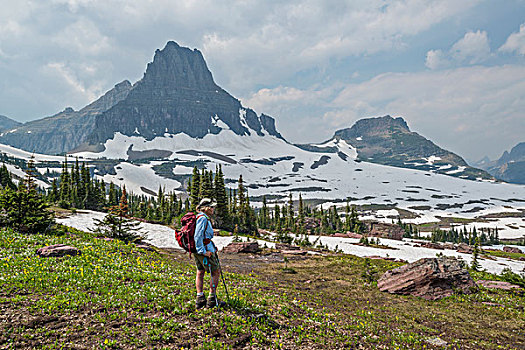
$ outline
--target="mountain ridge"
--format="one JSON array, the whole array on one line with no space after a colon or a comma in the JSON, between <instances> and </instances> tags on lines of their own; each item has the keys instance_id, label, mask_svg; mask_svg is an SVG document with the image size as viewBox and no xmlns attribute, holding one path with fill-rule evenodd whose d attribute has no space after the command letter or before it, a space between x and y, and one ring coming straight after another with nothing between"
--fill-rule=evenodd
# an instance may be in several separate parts
<instances>
[{"instance_id":1,"label":"mountain ridge","mask_svg":"<svg viewBox=\"0 0 525 350\"><path fill-rule=\"evenodd\" d=\"M23 124L10 118L4 115L0 115L0 132L10 130L18 126L22 125Z\"/></svg>"},{"instance_id":2,"label":"mountain ridge","mask_svg":"<svg viewBox=\"0 0 525 350\"><path fill-rule=\"evenodd\" d=\"M156 50L153 61L148 64L143 78L136 83L128 96L119 103L97 117L93 133L87 138L90 144L103 143L117 132L130 136L137 134L151 140L166 133L173 134L184 133L194 138L202 138L208 134L217 134L223 129L216 124L220 120L238 135L250 135L251 130L263 137L263 128L271 135L282 138L275 128L274 118L264 114L259 116L251 109L243 107L239 101L215 83L212 76L200 51L182 47L170 40L162 50Z\"/></svg>"},{"instance_id":3,"label":"mountain ridge","mask_svg":"<svg viewBox=\"0 0 525 350\"><path fill-rule=\"evenodd\" d=\"M60 154L76 148L84 142L93 129L93 124L96 116L119 102L128 94L132 87L130 81L124 80L116 85L102 96L78 111L73 110L73 108L69 107L54 115L28 122L18 127L16 131L12 131L0 134L0 142L6 144L28 151L49 154Z\"/></svg>"}]
</instances>

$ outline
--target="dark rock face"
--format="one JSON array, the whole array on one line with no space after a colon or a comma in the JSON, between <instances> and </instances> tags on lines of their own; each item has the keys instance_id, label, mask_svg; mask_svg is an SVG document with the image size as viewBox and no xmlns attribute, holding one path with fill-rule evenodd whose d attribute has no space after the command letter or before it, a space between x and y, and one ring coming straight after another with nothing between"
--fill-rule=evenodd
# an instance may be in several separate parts
<instances>
[{"instance_id":1,"label":"dark rock face","mask_svg":"<svg viewBox=\"0 0 525 350\"><path fill-rule=\"evenodd\" d=\"M465 167L465 171L450 175L457 176L463 176L470 179L482 178L487 179L493 178L489 174L482 170L469 167L463 158L449 151L443 149L419 134L410 130L405 120L401 117L393 118L388 115L382 117L361 119L350 128L336 131L334 137L343 140L357 148L359 159L376 163L400 167L434 171L445 174L449 171L456 170L460 167ZM432 156L442 158L428 165L423 159ZM439 169L441 166L449 165L453 166L445 169Z\"/></svg>"},{"instance_id":2,"label":"dark rock face","mask_svg":"<svg viewBox=\"0 0 525 350\"><path fill-rule=\"evenodd\" d=\"M153 62L149 63L142 79L132 86L130 82L125 81L117 85L98 100L78 111L68 108L56 115L19 125L17 131L0 134L0 142L32 152L52 154L74 151L101 151L101 144L113 137L116 131L126 135L140 135L150 140L167 132L172 134L183 133L195 138L201 138L208 134L218 134L222 129L219 125L229 128L238 135L248 135L255 133L261 136L270 135L283 139L275 127L275 120L271 117L263 114L259 116L252 110L242 106L240 102L216 84L200 51L181 47L174 42L168 42L164 49L156 51ZM2 121L0 117L0 132Z\"/></svg>"},{"instance_id":3,"label":"dark rock face","mask_svg":"<svg viewBox=\"0 0 525 350\"><path fill-rule=\"evenodd\" d=\"M403 236L405 232L399 225L384 223L370 223L370 231L369 236L385 238L391 239L402 240Z\"/></svg>"},{"instance_id":4,"label":"dark rock face","mask_svg":"<svg viewBox=\"0 0 525 350\"><path fill-rule=\"evenodd\" d=\"M255 253L259 250L259 246L257 242L232 242L227 246L222 249L222 252L227 253Z\"/></svg>"},{"instance_id":5,"label":"dark rock face","mask_svg":"<svg viewBox=\"0 0 525 350\"><path fill-rule=\"evenodd\" d=\"M74 256L82 254L80 250L74 247L61 244L52 245L40 248L36 251L36 254L42 257L62 257L68 255Z\"/></svg>"},{"instance_id":6,"label":"dark rock face","mask_svg":"<svg viewBox=\"0 0 525 350\"><path fill-rule=\"evenodd\" d=\"M450 296L456 291L459 291L467 294L472 292L476 285L467 271L458 260L452 257L440 257L436 258L425 258L386 272L378 281L378 287L381 291L385 291L393 294L414 295L429 300L435 300Z\"/></svg>"},{"instance_id":7,"label":"dark rock face","mask_svg":"<svg viewBox=\"0 0 525 350\"><path fill-rule=\"evenodd\" d=\"M0 115L0 132L10 130L19 126L23 124L7 117L3 115Z\"/></svg>"},{"instance_id":8,"label":"dark rock face","mask_svg":"<svg viewBox=\"0 0 525 350\"><path fill-rule=\"evenodd\" d=\"M129 81L125 81L118 84L103 96L79 111L75 111L69 107L63 111L53 116L29 122L17 128L16 132L3 133L0 137L0 142L28 151L49 154L57 154L69 151L76 148L84 142L94 129L95 123L95 117L119 102L126 97L132 87Z\"/></svg>"},{"instance_id":9,"label":"dark rock face","mask_svg":"<svg viewBox=\"0 0 525 350\"><path fill-rule=\"evenodd\" d=\"M208 134L217 134L223 129L216 124L219 119L238 135L249 135L254 132L260 135L268 134L282 138L275 128L275 119L265 115L258 116L253 110L242 107L240 102L216 84L200 51L182 47L174 42L169 42L164 49L156 51L153 62L149 63L143 77L124 100L96 118L95 126L92 134L89 138L90 143L102 143L113 136L116 131L126 135L137 135L137 133L150 140L167 132L172 134L183 133L195 138L201 138Z\"/></svg>"}]
</instances>

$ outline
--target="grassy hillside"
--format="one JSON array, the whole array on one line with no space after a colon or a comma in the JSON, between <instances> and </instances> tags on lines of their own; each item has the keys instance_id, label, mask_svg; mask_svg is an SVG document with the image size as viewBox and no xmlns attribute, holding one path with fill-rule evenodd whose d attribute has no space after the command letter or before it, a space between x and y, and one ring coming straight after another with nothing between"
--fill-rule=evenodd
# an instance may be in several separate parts
<instances>
[{"instance_id":1,"label":"grassy hillside","mask_svg":"<svg viewBox=\"0 0 525 350\"><path fill-rule=\"evenodd\" d=\"M147 251L132 244L97 239L88 234L70 229L62 236L22 235L12 231L0 231L0 349L31 349L36 348L65 349L176 349L185 348L208 349L246 348L275 349L353 348L372 349L439 349L444 347L430 345L436 336L448 343L448 348L467 349L521 349L525 347L525 299L516 293L483 291L471 296L457 296L434 302L379 292L374 283L368 285L362 277L364 259L336 254L321 257L289 259L288 267L296 273L283 273L283 263L263 263L265 256L222 256L227 270L239 272L226 274L232 300L228 309L194 311L194 265L181 253L162 251ZM82 250L81 256L58 258L40 258L35 253L36 248L55 243L70 244ZM379 274L400 264L373 260L371 273Z\"/></svg>"}]
</instances>

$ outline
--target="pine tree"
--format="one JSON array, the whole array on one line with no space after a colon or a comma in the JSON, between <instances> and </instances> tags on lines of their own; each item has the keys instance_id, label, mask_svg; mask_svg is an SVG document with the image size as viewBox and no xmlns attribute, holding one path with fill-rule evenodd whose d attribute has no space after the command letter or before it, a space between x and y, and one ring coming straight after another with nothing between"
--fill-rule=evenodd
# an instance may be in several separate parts
<instances>
[{"instance_id":1,"label":"pine tree","mask_svg":"<svg viewBox=\"0 0 525 350\"><path fill-rule=\"evenodd\" d=\"M15 191L9 187L5 188L0 194L0 208L4 213L3 224L13 228L20 232L31 233L44 233L54 221L51 216L51 213L47 210L49 206L44 197L38 192L35 180L36 171L34 165L32 156L27 165L26 176Z\"/></svg>"},{"instance_id":2,"label":"pine tree","mask_svg":"<svg viewBox=\"0 0 525 350\"><path fill-rule=\"evenodd\" d=\"M287 222L286 226L289 231L293 231L294 229L294 211L292 195L293 194L289 193L288 207L287 212L288 216L287 218Z\"/></svg>"},{"instance_id":3,"label":"pine tree","mask_svg":"<svg viewBox=\"0 0 525 350\"><path fill-rule=\"evenodd\" d=\"M0 169L0 183L3 188L7 188L6 187L16 190L16 186L12 180L11 174L9 172L5 164L4 163Z\"/></svg>"},{"instance_id":4,"label":"pine tree","mask_svg":"<svg viewBox=\"0 0 525 350\"><path fill-rule=\"evenodd\" d=\"M200 194L201 183L200 185L201 176L197 167L196 165L193 170L193 173L191 179L191 195L190 199L191 203L191 210L195 212L196 208L201 199Z\"/></svg>"},{"instance_id":5,"label":"pine tree","mask_svg":"<svg viewBox=\"0 0 525 350\"><path fill-rule=\"evenodd\" d=\"M207 172L204 168L201 173L200 182L200 191L199 195L200 199L207 198L213 199L213 187L211 177L212 177L211 172Z\"/></svg>"},{"instance_id":6,"label":"pine tree","mask_svg":"<svg viewBox=\"0 0 525 350\"><path fill-rule=\"evenodd\" d=\"M479 238L476 238L476 239L473 252L473 259L471 263L471 267L474 271L478 271L480 267L480 264L478 260L479 255L480 251L480 242Z\"/></svg>"},{"instance_id":7,"label":"pine tree","mask_svg":"<svg viewBox=\"0 0 525 350\"><path fill-rule=\"evenodd\" d=\"M269 218L268 209L267 205L266 196L263 196L262 205L259 216L260 217L259 222L259 226L262 228L267 229L269 225Z\"/></svg>"},{"instance_id":8,"label":"pine tree","mask_svg":"<svg viewBox=\"0 0 525 350\"><path fill-rule=\"evenodd\" d=\"M141 239L142 237L138 228L139 222L130 219L128 215L128 201L125 186L122 191L122 195L119 201L119 204L108 208L108 213L102 220L98 219L95 219L96 226L95 233L100 234L106 237L118 239L127 243L136 241Z\"/></svg>"}]
</instances>

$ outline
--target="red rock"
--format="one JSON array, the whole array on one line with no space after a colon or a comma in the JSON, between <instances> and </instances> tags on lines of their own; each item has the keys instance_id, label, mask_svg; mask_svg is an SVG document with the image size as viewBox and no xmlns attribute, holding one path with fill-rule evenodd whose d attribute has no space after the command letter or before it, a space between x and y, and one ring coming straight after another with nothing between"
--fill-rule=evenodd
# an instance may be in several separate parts
<instances>
[{"instance_id":1,"label":"red rock","mask_svg":"<svg viewBox=\"0 0 525 350\"><path fill-rule=\"evenodd\" d=\"M459 243L457 247L457 252L462 253L468 254L472 254L473 252L473 248L469 245L465 243Z\"/></svg>"},{"instance_id":2,"label":"red rock","mask_svg":"<svg viewBox=\"0 0 525 350\"><path fill-rule=\"evenodd\" d=\"M335 237L346 238L348 238L347 234L343 233L335 233L331 236Z\"/></svg>"},{"instance_id":3,"label":"red rock","mask_svg":"<svg viewBox=\"0 0 525 350\"><path fill-rule=\"evenodd\" d=\"M489 289L510 290L516 289L520 289L521 287L508 282L500 281L483 280L479 280L478 279L477 284Z\"/></svg>"},{"instance_id":4,"label":"red rock","mask_svg":"<svg viewBox=\"0 0 525 350\"><path fill-rule=\"evenodd\" d=\"M503 249L504 252L513 253L517 253L521 254L523 253L519 248L507 246L504 246Z\"/></svg>"},{"instance_id":5,"label":"red rock","mask_svg":"<svg viewBox=\"0 0 525 350\"><path fill-rule=\"evenodd\" d=\"M442 299L440 298L451 296L455 290L469 294L476 285L468 272L456 258L441 256L443 257L421 259L417 261L386 272L378 281L378 289L394 294L413 295L429 300Z\"/></svg>"},{"instance_id":6,"label":"red rock","mask_svg":"<svg viewBox=\"0 0 525 350\"><path fill-rule=\"evenodd\" d=\"M222 252L227 253L254 253L258 251L259 250L259 246L258 242L232 242L227 246L222 249Z\"/></svg>"},{"instance_id":7,"label":"red rock","mask_svg":"<svg viewBox=\"0 0 525 350\"><path fill-rule=\"evenodd\" d=\"M42 257L60 257L68 255L75 256L81 254L81 251L75 247L69 246L62 244L58 244L39 248L36 252L36 254Z\"/></svg>"},{"instance_id":8,"label":"red rock","mask_svg":"<svg viewBox=\"0 0 525 350\"><path fill-rule=\"evenodd\" d=\"M351 232L347 232L347 237L351 238L355 238L360 239L364 236L362 235L357 233Z\"/></svg>"},{"instance_id":9,"label":"red rock","mask_svg":"<svg viewBox=\"0 0 525 350\"><path fill-rule=\"evenodd\" d=\"M446 249L440 244L438 243L428 242L423 244L422 243L421 247L432 249L436 249L443 250Z\"/></svg>"},{"instance_id":10,"label":"red rock","mask_svg":"<svg viewBox=\"0 0 525 350\"><path fill-rule=\"evenodd\" d=\"M367 235L370 237L375 237L386 238L391 239L402 240L403 236L405 232L403 228L396 224L380 223L375 222L370 224L370 233Z\"/></svg>"}]
</instances>

